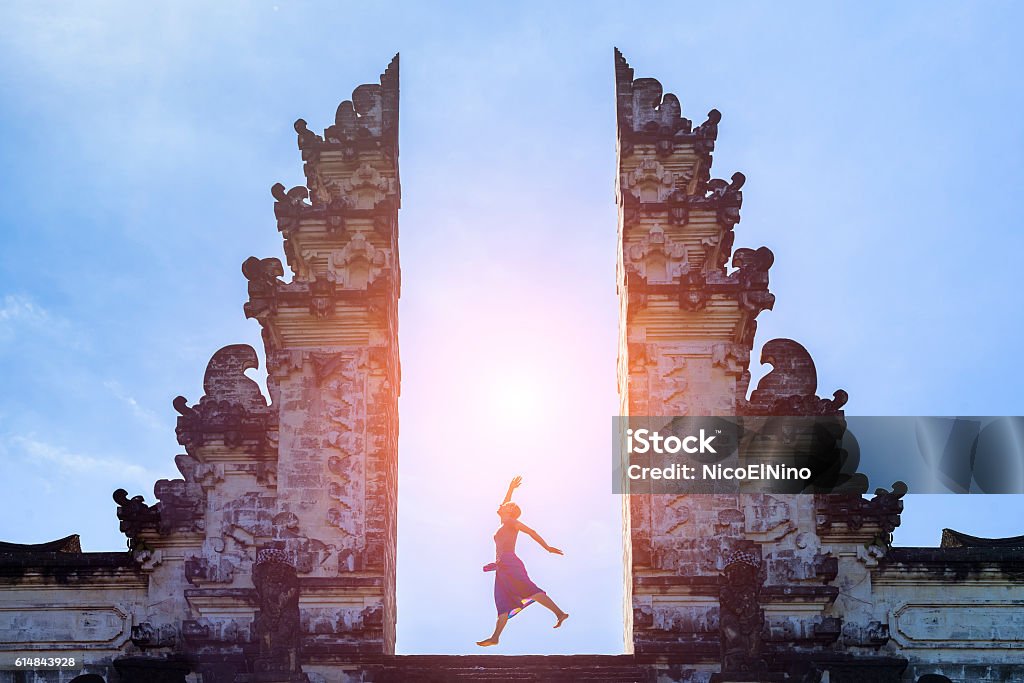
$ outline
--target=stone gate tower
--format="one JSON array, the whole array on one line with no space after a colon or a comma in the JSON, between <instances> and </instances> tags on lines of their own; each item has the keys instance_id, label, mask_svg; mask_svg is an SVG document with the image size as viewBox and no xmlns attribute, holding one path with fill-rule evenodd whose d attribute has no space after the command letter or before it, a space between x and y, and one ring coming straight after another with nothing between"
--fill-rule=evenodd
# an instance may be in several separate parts
<instances>
[{"instance_id":1,"label":"stone gate tower","mask_svg":"<svg viewBox=\"0 0 1024 683\"><path fill-rule=\"evenodd\" d=\"M287 284L276 278L282 269L278 260L249 259L243 267L251 295L244 312L261 323L267 360L268 386L273 404L279 407L278 482L273 541L302 577L309 577L323 596L323 624L310 630L317 633L334 620L330 607L349 607L353 624L362 624L352 642L331 643L332 652L374 649L393 653L395 642L395 556L396 548L398 397L400 380L397 309L400 292L398 217L400 198L398 127L399 80L397 55L376 85L360 85L337 109L335 123L320 136L310 131L302 119L295 123L307 184L287 191L279 184L273 187L276 216L292 278Z\"/></svg>"},{"instance_id":2,"label":"stone gate tower","mask_svg":"<svg viewBox=\"0 0 1024 683\"><path fill-rule=\"evenodd\" d=\"M399 366L397 309L400 290L397 220L401 194L398 167L398 56L375 84L360 86L338 107L334 123L318 136L300 119L295 124L307 183L289 190L277 183L271 191L291 278L285 282L283 265L277 258L248 258L242 266L250 295L243 312L260 323L267 362L269 401L244 371L258 366L258 354L249 345L226 346L213 356L205 373L205 395L191 407L183 396L176 399L179 441L187 451L175 459L184 479L157 482L155 506L117 491L118 513L138 570L148 575L132 616L130 656L116 660L124 681L156 680L177 655L208 682L324 680L310 675L364 655L394 654Z\"/></svg>"},{"instance_id":3,"label":"stone gate tower","mask_svg":"<svg viewBox=\"0 0 1024 683\"><path fill-rule=\"evenodd\" d=\"M714 108L696 128L682 114L679 100L652 78L636 78L619 50L614 51L618 130L618 180L616 191L619 213L618 287L620 306L618 379L622 416L823 415L841 417L847 394L838 390L832 399L818 398L814 363L802 345L784 338L765 343L760 361L774 366L747 400L750 357L759 313L773 308L775 298L768 288L773 253L767 248L734 248L734 229L740 218L744 175L735 172L729 182L710 177L721 114ZM899 495L867 501L857 493L826 496L710 493L698 495L632 495L624 497L625 615L626 643L637 655L667 658L686 668L667 675L679 681L715 672L716 680L767 680L828 670L839 676L845 656L833 647L846 628L846 645L871 645L868 626L845 621L835 604L839 589L829 584L836 577L841 557L858 555L858 546L889 534L899 521ZM881 659L876 664L901 671L901 663Z\"/></svg>"},{"instance_id":4,"label":"stone gate tower","mask_svg":"<svg viewBox=\"0 0 1024 683\"><path fill-rule=\"evenodd\" d=\"M733 250L734 228L739 219L744 176L736 172L730 182L710 178L711 167L721 113L711 109L705 122L696 127L682 115L679 101L652 78L636 78L621 53L614 51L618 129L618 179L616 196L619 209L618 285L620 308L618 379L622 416L734 415L751 378L748 369L758 313L772 307L774 298L768 291L768 271L774 257L767 248ZM675 651L681 639L702 657L717 659L717 634L711 625L717 589L712 579L722 568L721 560L746 518L736 496L707 496L703 501L634 494L625 498L624 527L626 586L626 643L641 654ZM727 273L730 257L735 270Z\"/></svg>"}]
</instances>

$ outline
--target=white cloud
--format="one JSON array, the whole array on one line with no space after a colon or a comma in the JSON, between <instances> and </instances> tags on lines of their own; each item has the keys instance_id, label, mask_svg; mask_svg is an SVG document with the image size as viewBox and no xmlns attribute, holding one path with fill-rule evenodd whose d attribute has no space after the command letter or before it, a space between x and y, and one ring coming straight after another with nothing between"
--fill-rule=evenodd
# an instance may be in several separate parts
<instances>
[{"instance_id":1,"label":"white cloud","mask_svg":"<svg viewBox=\"0 0 1024 683\"><path fill-rule=\"evenodd\" d=\"M48 470L48 472L70 477L96 477L113 482L121 482L150 490L154 482L163 476L142 466L112 457L98 457L69 450L61 446L45 442L32 435L15 435L0 439L0 450L4 451L6 458L20 459L25 464L31 464Z\"/></svg>"},{"instance_id":2,"label":"white cloud","mask_svg":"<svg viewBox=\"0 0 1024 683\"><path fill-rule=\"evenodd\" d=\"M0 323L4 323L20 321L39 322L45 322L50 319L50 314L43 308L35 303L28 297L21 295L5 295L3 301L3 305L0 309Z\"/></svg>"},{"instance_id":3,"label":"white cloud","mask_svg":"<svg viewBox=\"0 0 1024 683\"><path fill-rule=\"evenodd\" d=\"M45 308L37 304L29 297L22 295L5 295L0 306L0 342L5 342L14 339L20 329L44 329L56 323L62 325L64 321L56 321Z\"/></svg>"},{"instance_id":4,"label":"white cloud","mask_svg":"<svg viewBox=\"0 0 1024 683\"><path fill-rule=\"evenodd\" d=\"M166 431L167 427L154 412L140 405L136 399L130 395L120 383L114 380L107 380L103 382L103 386L107 389L119 400L126 404L131 410L134 416L142 423L148 427L162 433Z\"/></svg>"},{"instance_id":5,"label":"white cloud","mask_svg":"<svg viewBox=\"0 0 1024 683\"><path fill-rule=\"evenodd\" d=\"M50 340L57 339L61 345L76 349L86 348L87 344L86 337L80 334L69 334L71 325L68 320L54 314L28 296L20 294L7 294L0 302L0 346L21 337L29 338L34 342L44 339Z\"/></svg>"}]
</instances>

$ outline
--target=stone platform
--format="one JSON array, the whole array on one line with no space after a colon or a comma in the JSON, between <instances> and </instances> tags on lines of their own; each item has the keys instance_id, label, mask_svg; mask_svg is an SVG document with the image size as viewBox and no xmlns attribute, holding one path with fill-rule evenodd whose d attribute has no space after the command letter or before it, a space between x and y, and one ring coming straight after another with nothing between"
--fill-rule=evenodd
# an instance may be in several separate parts
<instances>
[{"instance_id":1,"label":"stone platform","mask_svg":"<svg viewBox=\"0 0 1024 683\"><path fill-rule=\"evenodd\" d=\"M452 681L590 681L622 683L653 683L652 671L632 655L560 655L548 656L530 655L522 656L488 655L447 656L435 655L399 655L386 658L381 664L380 675L374 679L383 683L438 683Z\"/></svg>"}]
</instances>

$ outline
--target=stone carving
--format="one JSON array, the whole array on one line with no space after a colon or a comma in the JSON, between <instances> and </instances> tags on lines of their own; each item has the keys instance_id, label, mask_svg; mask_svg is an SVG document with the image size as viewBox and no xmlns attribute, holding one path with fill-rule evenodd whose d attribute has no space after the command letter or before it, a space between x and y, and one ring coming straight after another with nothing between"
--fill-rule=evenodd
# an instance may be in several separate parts
<instances>
[{"instance_id":1,"label":"stone carving","mask_svg":"<svg viewBox=\"0 0 1024 683\"><path fill-rule=\"evenodd\" d=\"M699 271L691 271L681 276L680 283L679 305L681 309L692 312L703 310L710 299L711 292L707 286L707 274Z\"/></svg>"},{"instance_id":2,"label":"stone carving","mask_svg":"<svg viewBox=\"0 0 1024 683\"><path fill-rule=\"evenodd\" d=\"M737 270L732 276L738 283L740 305L754 317L764 310L770 310L774 307L775 296L768 291L769 276L768 272L774 262L774 254L766 246L755 250L743 248L734 252L732 264Z\"/></svg>"},{"instance_id":3,"label":"stone carving","mask_svg":"<svg viewBox=\"0 0 1024 683\"><path fill-rule=\"evenodd\" d=\"M893 484L891 491L882 488L876 489L875 496L868 501L856 494L829 494L816 496L816 506L817 528L820 533L830 531L835 525L843 524L848 531L856 532L865 527L878 530L872 540L882 542L884 546L888 546L891 533L900 523L900 517L903 507L902 497L909 491L904 482L898 481ZM881 534L883 538L879 539L877 534Z\"/></svg>"},{"instance_id":4,"label":"stone carving","mask_svg":"<svg viewBox=\"0 0 1024 683\"><path fill-rule=\"evenodd\" d=\"M219 401L239 405L248 410L260 410L266 408L267 404L258 384L243 373L250 369L257 369L259 365L258 356L251 346L243 344L224 346L211 357L204 376L204 387L205 395L199 405L207 401Z\"/></svg>"},{"instance_id":5,"label":"stone carving","mask_svg":"<svg viewBox=\"0 0 1024 683\"><path fill-rule=\"evenodd\" d=\"M790 339L773 339L763 345L760 363L773 365L773 370L762 377L744 408L749 414L770 415L842 415L842 406L848 401L848 394L842 390L835 391L832 399L822 399L816 396L817 384L816 368L808 351L800 344Z\"/></svg>"},{"instance_id":6,"label":"stone carving","mask_svg":"<svg viewBox=\"0 0 1024 683\"><path fill-rule=\"evenodd\" d=\"M727 228L716 237L704 238L701 241L705 257L705 269L710 270L716 270L723 273L731 255L735 240L735 233Z\"/></svg>"},{"instance_id":7,"label":"stone carving","mask_svg":"<svg viewBox=\"0 0 1024 683\"><path fill-rule=\"evenodd\" d=\"M753 538L761 542L776 541L795 531L797 527L793 522L793 506L785 498L763 494L750 494L742 497L744 532L748 538Z\"/></svg>"},{"instance_id":8,"label":"stone carving","mask_svg":"<svg viewBox=\"0 0 1024 683\"><path fill-rule=\"evenodd\" d=\"M865 623L847 621L842 624L841 635L843 644L877 649L886 644L891 638L888 624L876 620Z\"/></svg>"},{"instance_id":9,"label":"stone carving","mask_svg":"<svg viewBox=\"0 0 1024 683\"><path fill-rule=\"evenodd\" d=\"M255 662L256 674L290 674L291 678L277 679L266 676L265 680L306 681L299 663L300 643L299 587L295 567L288 563L286 556L279 550L265 549L259 551L256 563L253 569L253 578L258 600L258 609L254 621L254 630L259 646L259 656Z\"/></svg>"},{"instance_id":10,"label":"stone carving","mask_svg":"<svg viewBox=\"0 0 1024 683\"><path fill-rule=\"evenodd\" d=\"M759 392L777 398L792 396L805 396L814 395L817 389L816 369L812 358L805 348L795 341L786 339L775 339L766 343L762 349L761 364L771 364L774 368L759 381L755 394Z\"/></svg>"},{"instance_id":11,"label":"stone carving","mask_svg":"<svg viewBox=\"0 0 1024 683\"><path fill-rule=\"evenodd\" d=\"M745 175L740 172L735 172L731 178L731 181L726 181L722 179L716 179L710 180L706 185L707 197L709 199L737 198L741 196L739 193L746 180Z\"/></svg>"},{"instance_id":12,"label":"stone carving","mask_svg":"<svg viewBox=\"0 0 1024 683\"><path fill-rule=\"evenodd\" d=\"M661 517L662 527L659 531L667 535L675 535L681 531L692 519L692 513L689 507L685 504L686 500L686 496L676 496L667 504Z\"/></svg>"},{"instance_id":13,"label":"stone carving","mask_svg":"<svg viewBox=\"0 0 1024 683\"><path fill-rule=\"evenodd\" d=\"M715 344L712 348L712 365L719 368L728 376L736 378L736 396L745 397L750 378L749 365L750 356L749 351L745 346L729 342Z\"/></svg>"},{"instance_id":14,"label":"stone carving","mask_svg":"<svg viewBox=\"0 0 1024 683\"><path fill-rule=\"evenodd\" d=\"M139 495L129 498L126 490L118 488L113 494L113 500L118 504L117 517L120 521L120 531L127 536L129 548L134 548L138 544L134 541L145 531L156 531L160 522L160 513L157 507L146 504L143 496Z\"/></svg>"},{"instance_id":15,"label":"stone carving","mask_svg":"<svg viewBox=\"0 0 1024 683\"><path fill-rule=\"evenodd\" d=\"M676 187L676 174L670 172L666 169L656 160L647 158L642 160L631 173L625 175L623 179L624 184L635 198L643 202L664 202L672 195Z\"/></svg>"},{"instance_id":16,"label":"stone carving","mask_svg":"<svg viewBox=\"0 0 1024 683\"><path fill-rule=\"evenodd\" d=\"M729 182L721 179L708 180L703 186L707 193L703 201L712 202L718 207L716 216L719 223L729 230L740 221L740 211L742 204L742 196L741 189L745 183L745 174L736 171Z\"/></svg>"},{"instance_id":17,"label":"stone carving","mask_svg":"<svg viewBox=\"0 0 1024 683\"><path fill-rule=\"evenodd\" d=\"M131 642L141 649L171 648L177 644L177 630L173 625L167 624L156 626L148 622L142 622L131 627Z\"/></svg>"},{"instance_id":18,"label":"stone carving","mask_svg":"<svg viewBox=\"0 0 1024 683\"><path fill-rule=\"evenodd\" d=\"M658 353L656 357L656 374L651 380L651 396L655 405L662 406L664 410L672 414L685 414L689 412L688 405L682 401L689 387L686 370L687 359L682 354Z\"/></svg>"},{"instance_id":19,"label":"stone carving","mask_svg":"<svg viewBox=\"0 0 1024 683\"><path fill-rule=\"evenodd\" d=\"M276 183L271 188L271 193L276 201L274 207L275 215L278 219L294 217L311 206L306 200L309 198L309 190L304 186L296 186L286 190L284 184Z\"/></svg>"},{"instance_id":20,"label":"stone carving","mask_svg":"<svg viewBox=\"0 0 1024 683\"><path fill-rule=\"evenodd\" d=\"M298 136L298 145L300 149L307 147L313 147L323 142L323 138L309 130L306 121L300 118L296 120L293 126Z\"/></svg>"},{"instance_id":21,"label":"stone carving","mask_svg":"<svg viewBox=\"0 0 1024 683\"><path fill-rule=\"evenodd\" d=\"M309 290L310 294L309 301L309 309L311 314L318 320L323 320L332 316L334 312L334 296L335 290L334 283L325 276L318 276L310 283Z\"/></svg>"},{"instance_id":22,"label":"stone carving","mask_svg":"<svg viewBox=\"0 0 1024 683\"><path fill-rule=\"evenodd\" d=\"M386 251L376 247L368 241L363 233L355 233L343 249L332 252L329 261L328 279L346 289L365 289L379 278L387 270L388 260Z\"/></svg>"},{"instance_id":23,"label":"stone carving","mask_svg":"<svg viewBox=\"0 0 1024 683\"><path fill-rule=\"evenodd\" d=\"M365 209L372 209L387 197L395 192L395 181L385 177L374 167L367 163L362 163L354 172L352 176L340 184L340 191L352 199L356 208Z\"/></svg>"},{"instance_id":24,"label":"stone carving","mask_svg":"<svg viewBox=\"0 0 1024 683\"><path fill-rule=\"evenodd\" d=\"M760 673L765 671L766 665L762 655L762 630L764 626L764 613L760 606L760 595L762 580L759 576L760 560L754 553L746 550L737 550L730 555L724 570L724 581L719 594L720 606L721 670L723 674Z\"/></svg>"},{"instance_id":25,"label":"stone carving","mask_svg":"<svg viewBox=\"0 0 1024 683\"><path fill-rule=\"evenodd\" d=\"M283 266L280 260L276 258L268 258L260 259L256 257L249 257L242 265L243 274L249 282L250 294L255 286L260 294L268 289L273 290L278 284L282 284L279 278L283 277L284 273Z\"/></svg>"},{"instance_id":26,"label":"stone carving","mask_svg":"<svg viewBox=\"0 0 1024 683\"><path fill-rule=\"evenodd\" d=\"M343 233L346 227L346 219L352 209L357 208L354 198L346 194L344 190L337 181L326 177L315 164L306 164L307 185L310 190L310 196L313 207L300 210L305 217L322 217L325 221L325 226L329 235L333 236ZM291 249L291 238L295 230L284 231L286 239L285 248L290 263L292 262Z\"/></svg>"},{"instance_id":27,"label":"stone carving","mask_svg":"<svg viewBox=\"0 0 1024 683\"><path fill-rule=\"evenodd\" d=\"M742 308L749 313L751 320L763 310L770 310L774 305L774 295L768 291L768 272L774 260L774 256L768 247L762 247L756 250L748 249L738 249L733 256L733 266L737 269L728 275L712 270L701 271L691 270L680 275L679 296L679 304L681 309L689 311L703 311L714 294L723 294L736 298ZM756 329L751 325L750 330Z\"/></svg>"},{"instance_id":28,"label":"stone carving","mask_svg":"<svg viewBox=\"0 0 1024 683\"><path fill-rule=\"evenodd\" d=\"M713 151L718 134L718 129L722 116L721 112L716 109L711 109L708 113L708 117L706 121L695 128L694 133L698 139L697 150L703 153L709 153Z\"/></svg>"},{"instance_id":29,"label":"stone carving","mask_svg":"<svg viewBox=\"0 0 1024 683\"><path fill-rule=\"evenodd\" d=\"M689 133L692 123L681 116L681 106L677 97L669 93L664 93L661 83L652 78L644 78L633 80L633 72L620 51L615 49L615 61L620 125L627 124L631 132L650 132L672 135L678 132Z\"/></svg>"},{"instance_id":30,"label":"stone carving","mask_svg":"<svg viewBox=\"0 0 1024 683\"><path fill-rule=\"evenodd\" d=\"M380 77L379 84L364 84L354 89L351 100L341 102L336 111L334 124L325 130L322 137L309 130L305 120L299 118L294 125L297 135L297 142L304 161L309 187L314 190L315 203L321 201L315 197L317 184L310 175L316 173L321 151L328 150L339 152L343 161L352 163L358 159L360 150L370 149L381 152L395 164L397 160L398 102L399 98L399 57L397 54Z\"/></svg>"},{"instance_id":31,"label":"stone carving","mask_svg":"<svg viewBox=\"0 0 1024 683\"><path fill-rule=\"evenodd\" d=\"M648 283L669 283L689 272L690 267L685 244L674 241L665 235L664 229L659 226L653 226L640 242L630 245L627 251L627 268L641 277Z\"/></svg>"},{"instance_id":32,"label":"stone carving","mask_svg":"<svg viewBox=\"0 0 1024 683\"><path fill-rule=\"evenodd\" d=\"M362 389L354 366L364 360L336 356L314 357L318 369L317 374L325 396L325 416L328 422L328 430L325 435L326 444L335 451L328 459L327 464L331 479L327 490L332 503L328 511L328 523L344 533L347 538L356 538L362 525L362 510L354 508L348 501L358 498L359 488L363 467L361 460L353 456L362 450L362 440L357 431L359 419L366 409L355 397L361 396Z\"/></svg>"},{"instance_id":33,"label":"stone carving","mask_svg":"<svg viewBox=\"0 0 1024 683\"><path fill-rule=\"evenodd\" d=\"M205 510L206 496L202 486L194 480L194 468L185 470L188 474L186 479L158 480L154 487L155 497L159 500L160 520L160 533L165 535L175 531L188 532L202 532L205 528ZM196 463L192 458L185 456L184 462ZM180 455L176 460L182 460Z\"/></svg>"},{"instance_id":34,"label":"stone carving","mask_svg":"<svg viewBox=\"0 0 1024 683\"><path fill-rule=\"evenodd\" d=\"M230 447L245 447L255 453L261 453L269 447L269 431L274 421L268 409L268 403L257 383L244 374L246 370L259 368L258 356L252 346L237 344L223 347L210 358L204 377L204 395L196 405L189 407L185 398L181 396L174 398L173 405L180 414L176 429L178 441L191 454L208 442L219 441ZM185 460L178 459L177 464L184 475L187 467L192 473L192 477L186 476L186 481L208 485L223 475L221 470Z\"/></svg>"},{"instance_id":35,"label":"stone carving","mask_svg":"<svg viewBox=\"0 0 1024 683\"><path fill-rule=\"evenodd\" d=\"M335 124L325 131L325 137L329 142L350 141L362 136L382 136L386 122L383 98L386 96L382 85L365 84L357 87L353 92L352 99L341 102L336 110ZM398 59L397 54L382 77L382 82L390 76L393 68L397 73Z\"/></svg>"},{"instance_id":36,"label":"stone carving","mask_svg":"<svg viewBox=\"0 0 1024 683\"><path fill-rule=\"evenodd\" d=\"M246 317L260 317L273 313L276 309L276 296L278 287L284 283L278 279L284 275L283 267L279 259L275 258L259 259L255 257L250 257L242 264L242 271L248 282L249 301L244 304L244 310Z\"/></svg>"}]
</instances>

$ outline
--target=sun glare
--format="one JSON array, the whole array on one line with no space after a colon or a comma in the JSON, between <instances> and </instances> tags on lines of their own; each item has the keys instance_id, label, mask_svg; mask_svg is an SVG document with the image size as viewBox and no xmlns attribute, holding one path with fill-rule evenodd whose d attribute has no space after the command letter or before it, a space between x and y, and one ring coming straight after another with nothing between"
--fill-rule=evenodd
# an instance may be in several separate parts
<instances>
[{"instance_id":1,"label":"sun glare","mask_svg":"<svg viewBox=\"0 0 1024 683\"><path fill-rule=\"evenodd\" d=\"M523 424L535 422L543 416L546 402L545 397L551 394L552 388L542 377L522 368L515 368L496 373L490 379L487 389L488 402L495 422Z\"/></svg>"}]
</instances>

